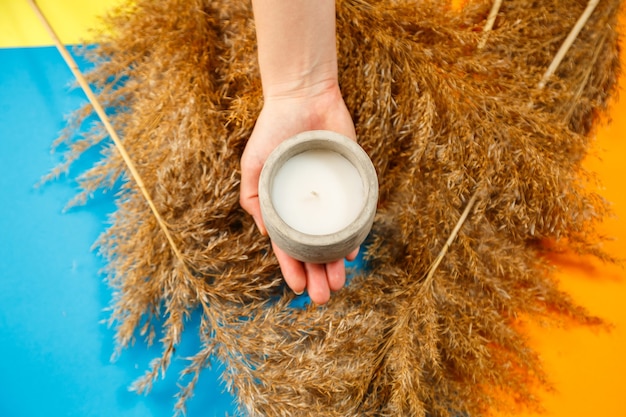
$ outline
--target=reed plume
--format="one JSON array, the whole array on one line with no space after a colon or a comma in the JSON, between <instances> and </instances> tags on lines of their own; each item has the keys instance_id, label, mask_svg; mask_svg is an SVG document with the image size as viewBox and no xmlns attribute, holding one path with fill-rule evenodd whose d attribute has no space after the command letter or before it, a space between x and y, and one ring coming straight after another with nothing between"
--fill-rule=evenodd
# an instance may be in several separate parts
<instances>
[{"instance_id":1,"label":"reed plume","mask_svg":"<svg viewBox=\"0 0 626 417\"><path fill-rule=\"evenodd\" d=\"M182 412L200 371L216 357L225 364L224 382L237 399L238 410L245 415L379 416L384 415L437 416L480 415L516 404L537 408L533 390L550 382L518 326L520 319L600 325L602 321L572 302L558 287L544 253L552 248L566 248L612 260L597 247L602 238L594 228L608 213L607 203L589 187L594 178L581 164L591 148L593 129L608 105L619 71L617 22L620 0L600 1L552 75L541 81L558 51L587 5L581 0L507 0L496 9L489 1L473 0L458 12L442 1L406 1L344 0L336 2L340 83L361 144L373 160L380 180L380 203L374 227L365 249L365 265L325 307L292 308L293 295L286 289L267 239L259 235L251 218L239 207L239 159L262 105L253 20L248 2L227 1L137 0L111 13L97 46L84 52L96 64L89 77L180 251L180 263L137 185L129 180L127 166L115 147L105 145L101 160L78 178L84 194L121 182L110 226L97 242L107 261L107 279L114 292L110 321L115 327L119 352L139 337L162 344L163 354L134 386L139 391L148 391L158 374L166 371L190 313L199 308L201 345L183 373L191 381L180 390L177 412ZM106 138L99 125L82 137L66 136L68 165L83 151ZM90 109L81 110L72 129L88 116ZM486 26L492 8L496 18Z\"/></svg>"}]
</instances>

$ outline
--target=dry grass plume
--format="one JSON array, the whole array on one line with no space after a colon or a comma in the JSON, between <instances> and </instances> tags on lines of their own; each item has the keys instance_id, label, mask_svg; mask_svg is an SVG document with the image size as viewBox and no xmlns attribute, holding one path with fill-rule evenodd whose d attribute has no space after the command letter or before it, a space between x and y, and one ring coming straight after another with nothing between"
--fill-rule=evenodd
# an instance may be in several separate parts
<instances>
[{"instance_id":1,"label":"dry grass plume","mask_svg":"<svg viewBox=\"0 0 626 417\"><path fill-rule=\"evenodd\" d=\"M601 0L555 72L541 89L539 83L560 46L586 6L585 0L514 0L502 2L487 36L484 31L492 1L474 0L456 12L446 2L433 0L408 1L338 0L337 15L340 84L357 129L358 140L374 162L381 183L377 220L365 250L365 267L324 307L293 308L267 239L258 234L251 218L239 207L239 159L263 103L256 59L254 25L248 1L136 0L106 17L110 31L103 33L97 46L84 52L96 63L89 77L183 256L177 259L114 145L106 145L101 160L78 178L84 192L77 201L97 189L121 184L110 226L98 242L107 261L108 282L114 292L111 317L120 351L138 337L162 345L163 353L134 388L146 392L160 373L166 371L191 311L201 309L201 347L185 369L191 383L181 389L178 412L192 393L196 375L215 356L225 364L224 378L244 415L379 416L477 416L508 405L501 393L528 407L537 406L532 387L549 383L537 357L515 325L520 316L543 320L569 320L592 325L600 322L559 290L542 255L544 240L602 257L594 227L607 213L607 204L587 186L592 177L580 164L590 150L592 129L614 91L619 70L617 23L620 0ZM82 137L68 135L67 167L84 150L107 139L98 124ZM431 267L471 199L470 212L436 269ZM76 127L90 114L88 107L77 113Z\"/></svg>"}]
</instances>

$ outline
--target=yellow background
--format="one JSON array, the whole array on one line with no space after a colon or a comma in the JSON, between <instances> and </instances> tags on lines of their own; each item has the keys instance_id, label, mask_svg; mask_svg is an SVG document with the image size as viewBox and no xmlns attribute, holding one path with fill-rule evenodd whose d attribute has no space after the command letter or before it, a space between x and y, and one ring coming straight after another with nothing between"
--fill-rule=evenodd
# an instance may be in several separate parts
<instances>
[{"instance_id":1,"label":"yellow background","mask_svg":"<svg viewBox=\"0 0 626 417\"><path fill-rule=\"evenodd\" d=\"M557 391L541 394L546 417L600 416L605 417L626 417L626 306L626 274L622 268L612 265L604 265L594 259L582 259L570 256L556 261L559 268L558 277L562 286L574 299L594 313L613 323L615 327L611 332L595 331L584 328L550 328L531 325L527 332L532 346L539 352L549 376ZM602 227L606 234L613 236L616 240L606 245L609 252L617 256L623 256L626 245L626 199L623 192L626 181L626 163L623 156L626 151L626 144L623 138L626 134L626 99L612 105L612 123L598 128L596 146L600 150L601 160L595 159L588 161L588 166L599 174L604 187L600 192L614 204L615 218L608 219ZM94 1L42 0L40 5L64 43L68 44L91 40L88 30L99 25L97 17L121 0ZM2 0L0 4L0 47L17 47L51 45L51 41L25 0ZM621 77L620 90L626 86L626 77ZM522 415L528 417L538 415L530 412ZM622 63L626 68L626 61L622 55Z\"/></svg>"},{"instance_id":2,"label":"yellow background","mask_svg":"<svg viewBox=\"0 0 626 417\"><path fill-rule=\"evenodd\" d=\"M41 0L37 3L63 42L67 44L74 44L92 40L90 36L90 29L98 27L99 23L99 17L116 4L121 4L121 0L99 0L95 1L85 0ZM0 47L20 47L52 45L50 38L26 0L0 0Z\"/></svg>"}]
</instances>

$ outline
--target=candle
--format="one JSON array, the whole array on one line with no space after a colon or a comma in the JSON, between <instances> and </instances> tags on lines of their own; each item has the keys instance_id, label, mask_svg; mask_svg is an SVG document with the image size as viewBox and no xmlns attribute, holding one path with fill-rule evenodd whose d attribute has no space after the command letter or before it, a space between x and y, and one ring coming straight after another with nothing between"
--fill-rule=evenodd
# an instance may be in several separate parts
<instances>
[{"instance_id":1,"label":"candle","mask_svg":"<svg viewBox=\"0 0 626 417\"><path fill-rule=\"evenodd\" d=\"M322 235L338 232L354 221L360 213L364 204L364 191L363 182L356 167L339 153L330 150L316 149L300 153L287 160L276 172L272 185L271 196L276 212L292 228L311 235Z\"/></svg>"},{"instance_id":2,"label":"candle","mask_svg":"<svg viewBox=\"0 0 626 417\"><path fill-rule=\"evenodd\" d=\"M259 181L259 201L264 222L269 236L275 244L292 257L304 262L325 263L343 258L362 243L372 227L378 198L378 182L373 164L363 149L354 141L338 133L327 131L306 131L285 140L270 154L263 167Z\"/></svg>"}]
</instances>

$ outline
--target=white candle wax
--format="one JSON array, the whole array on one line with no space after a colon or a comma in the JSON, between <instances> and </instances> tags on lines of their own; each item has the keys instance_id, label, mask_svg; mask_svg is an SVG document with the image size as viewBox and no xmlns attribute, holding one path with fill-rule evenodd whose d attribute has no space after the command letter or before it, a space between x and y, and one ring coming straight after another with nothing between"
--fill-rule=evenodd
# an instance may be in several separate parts
<instances>
[{"instance_id":1,"label":"white candle wax","mask_svg":"<svg viewBox=\"0 0 626 417\"><path fill-rule=\"evenodd\" d=\"M326 150L309 150L293 156L278 169L274 177L271 193L271 199L277 213L290 227L304 233L314 235L323 235L338 232L358 218L365 201L365 194L362 180L358 171L351 162L337 152Z\"/></svg>"}]
</instances>

